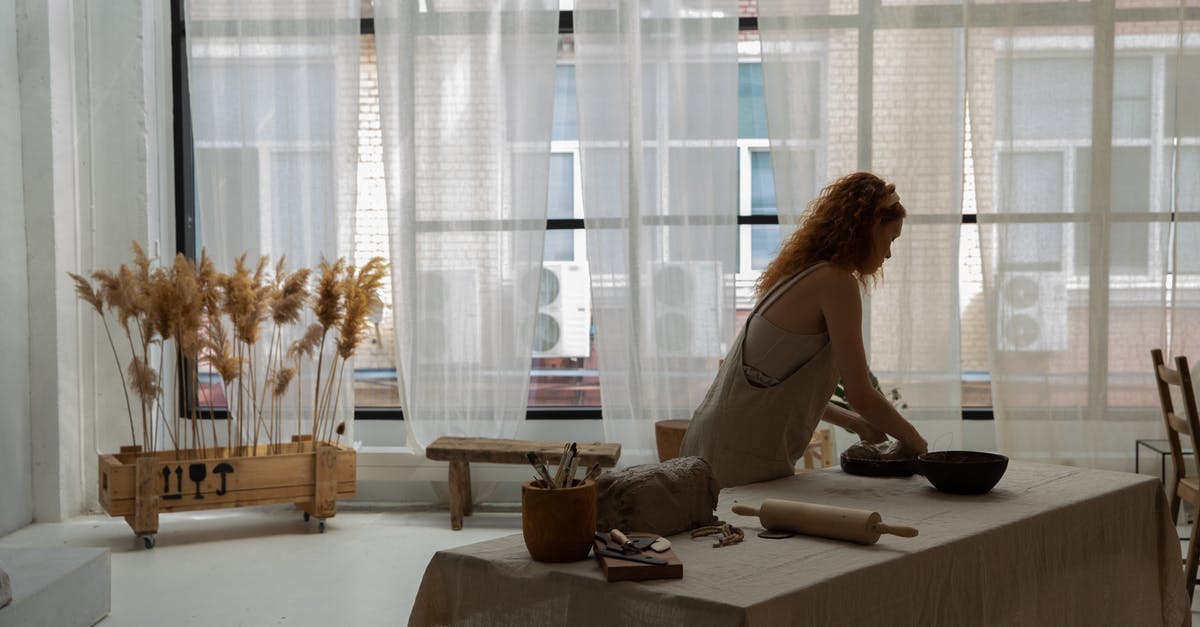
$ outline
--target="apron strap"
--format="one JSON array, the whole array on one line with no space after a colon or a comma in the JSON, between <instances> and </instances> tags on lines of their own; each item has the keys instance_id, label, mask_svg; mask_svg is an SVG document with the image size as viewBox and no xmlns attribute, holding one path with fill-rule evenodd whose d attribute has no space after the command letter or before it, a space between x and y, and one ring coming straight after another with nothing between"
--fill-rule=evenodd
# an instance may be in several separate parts
<instances>
[{"instance_id":1,"label":"apron strap","mask_svg":"<svg viewBox=\"0 0 1200 627\"><path fill-rule=\"evenodd\" d=\"M760 310L768 307L790 289L790 287L816 269L830 262L819 262L809 267L794 274L789 277L778 282L755 306L750 315L752 316L758 313Z\"/></svg>"}]
</instances>

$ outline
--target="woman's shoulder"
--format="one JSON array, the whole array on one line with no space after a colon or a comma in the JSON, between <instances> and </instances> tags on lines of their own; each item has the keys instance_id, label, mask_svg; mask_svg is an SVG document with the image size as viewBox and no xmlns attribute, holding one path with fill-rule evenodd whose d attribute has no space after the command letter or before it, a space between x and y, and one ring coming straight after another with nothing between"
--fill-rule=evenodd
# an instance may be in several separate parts
<instances>
[{"instance_id":1,"label":"woman's shoulder","mask_svg":"<svg viewBox=\"0 0 1200 627\"><path fill-rule=\"evenodd\" d=\"M834 263L824 262L811 269L810 275L814 280L822 282L837 284L857 284L857 280L851 271Z\"/></svg>"},{"instance_id":2,"label":"woman's shoulder","mask_svg":"<svg viewBox=\"0 0 1200 627\"><path fill-rule=\"evenodd\" d=\"M846 268L831 263L827 263L813 269L811 274L812 288L822 295L822 300L831 298L835 301L847 301L852 300L857 301L860 297L860 285L855 275Z\"/></svg>"}]
</instances>

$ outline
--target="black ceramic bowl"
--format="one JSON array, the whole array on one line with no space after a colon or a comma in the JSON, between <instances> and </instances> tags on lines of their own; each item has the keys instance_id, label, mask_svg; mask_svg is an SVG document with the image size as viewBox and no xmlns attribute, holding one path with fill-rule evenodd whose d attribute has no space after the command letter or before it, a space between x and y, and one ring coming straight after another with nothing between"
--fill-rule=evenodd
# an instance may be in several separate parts
<instances>
[{"instance_id":1,"label":"black ceramic bowl","mask_svg":"<svg viewBox=\"0 0 1200 627\"><path fill-rule=\"evenodd\" d=\"M933 486L940 491L955 494L984 494L991 490L998 482L1005 472L1009 461L1006 456L992 453L969 451L939 451L922 454L918 458L919 470Z\"/></svg>"}]
</instances>

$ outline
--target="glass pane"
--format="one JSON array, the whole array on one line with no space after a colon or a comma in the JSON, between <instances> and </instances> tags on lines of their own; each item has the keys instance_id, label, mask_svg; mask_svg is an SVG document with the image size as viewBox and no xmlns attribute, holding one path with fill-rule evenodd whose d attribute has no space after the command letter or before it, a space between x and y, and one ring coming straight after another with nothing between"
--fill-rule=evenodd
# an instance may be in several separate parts
<instances>
[{"instance_id":1,"label":"glass pane","mask_svg":"<svg viewBox=\"0 0 1200 627\"><path fill-rule=\"evenodd\" d=\"M959 267L961 338L962 402L964 407L991 407L991 393L988 350L987 301L983 291L982 268L978 226L973 223L960 226Z\"/></svg>"},{"instance_id":2,"label":"glass pane","mask_svg":"<svg viewBox=\"0 0 1200 627\"><path fill-rule=\"evenodd\" d=\"M548 230L545 235L544 248L544 259L548 261L571 261L575 259L574 250L574 230L564 229L556 229L554 230Z\"/></svg>"},{"instance_id":3,"label":"glass pane","mask_svg":"<svg viewBox=\"0 0 1200 627\"><path fill-rule=\"evenodd\" d=\"M601 405L590 297L591 289L588 268L586 262L556 261L547 256L540 278L535 326L531 380L528 403L532 407L561 406L580 407ZM573 237L578 231L561 230L547 232L547 251L552 237L566 236Z\"/></svg>"},{"instance_id":4,"label":"glass pane","mask_svg":"<svg viewBox=\"0 0 1200 627\"><path fill-rule=\"evenodd\" d=\"M331 63L289 62L286 58L270 59L255 62L215 58L199 58L189 70L189 88L191 95L194 137L197 143L213 141L331 141L333 133L333 118L334 71Z\"/></svg>"},{"instance_id":5,"label":"glass pane","mask_svg":"<svg viewBox=\"0 0 1200 627\"><path fill-rule=\"evenodd\" d=\"M1151 121L1151 95L1152 63L1149 57L1116 58L1114 72L1113 105L1113 118L1112 133L1115 138L1146 138L1150 137Z\"/></svg>"},{"instance_id":6,"label":"glass pane","mask_svg":"<svg viewBox=\"0 0 1200 627\"><path fill-rule=\"evenodd\" d=\"M1175 262L1180 273L1200 273L1200 221L1196 221L1200 216L1200 147L1180 147L1178 154L1178 164L1177 189L1172 189L1172 177L1164 177L1164 197L1167 208L1175 207L1181 218L1188 218L1175 223ZM1172 164L1168 154L1167 164Z\"/></svg>"},{"instance_id":7,"label":"glass pane","mask_svg":"<svg viewBox=\"0 0 1200 627\"><path fill-rule=\"evenodd\" d=\"M1200 136L1200 117L1194 113L1200 109L1200 55L1192 54L1184 55L1180 58L1170 53L1166 58L1166 74L1164 124L1164 132L1168 137L1176 135L1191 137Z\"/></svg>"},{"instance_id":8,"label":"glass pane","mask_svg":"<svg viewBox=\"0 0 1200 627\"><path fill-rule=\"evenodd\" d=\"M328 151L278 151L271 156L271 212L277 216L287 216L287 219L273 219L272 239L264 249L273 251L275 257L285 253L293 263L304 263L314 268L319 259L305 259L301 253L318 249L317 242L313 241L313 226L323 224L322 232L334 232L337 227L335 212L328 210L334 205L331 158Z\"/></svg>"},{"instance_id":9,"label":"glass pane","mask_svg":"<svg viewBox=\"0 0 1200 627\"><path fill-rule=\"evenodd\" d=\"M751 225L751 258L752 270L760 272L773 260L778 251L781 238L779 225Z\"/></svg>"},{"instance_id":10,"label":"glass pane","mask_svg":"<svg viewBox=\"0 0 1200 627\"><path fill-rule=\"evenodd\" d=\"M763 82L762 67L760 63L738 63L738 137L743 138L767 138L767 129L765 103L763 93Z\"/></svg>"},{"instance_id":11,"label":"glass pane","mask_svg":"<svg viewBox=\"0 0 1200 627\"><path fill-rule=\"evenodd\" d=\"M1011 128L1009 115L997 115L998 137L1020 139L1066 138L1086 139L1091 137L1091 113L1092 69L1090 57L1075 58L1044 58L1005 60L997 63L997 111L1011 112Z\"/></svg>"},{"instance_id":12,"label":"glass pane","mask_svg":"<svg viewBox=\"0 0 1200 627\"><path fill-rule=\"evenodd\" d=\"M1013 153L1001 155L1000 161L999 198L1001 212L1013 214L1028 213L1058 213L1063 211L1063 155L1058 152L1043 153ZM1059 223L1002 224L1001 228L1003 263L1006 269L1043 270L1060 270L1061 266L1063 225Z\"/></svg>"},{"instance_id":13,"label":"glass pane","mask_svg":"<svg viewBox=\"0 0 1200 627\"><path fill-rule=\"evenodd\" d=\"M547 219L571 219L575 217L574 206L574 198L573 153L555 153L550 156L549 169L549 192L547 206Z\"/></svg>"},{"instance_id":14,"label":"glass pane","mask_svg":"<svg viewBox=\"0 0 1200 627\"><path fill-rule=\"evenodd\" d=\"M1113 213L1140 213L1149 211L1150 193L1150 149L1146 147L1115 147L1112 154L1111 209ZM1150 245L1149 239L1150 227L1148 223L1121 221L1117 219L1110 224L1111 244L1109 251L1109 266L1114 274L1144 274L1148 272ZM1075 212L1091 212L1091 150L1087 148L1077 150L1075 184ZM1076 275L1087 275L1090 267L1090 228L1087 222L1073 224L1075 245L1074 261Z\"/></svg>"},{"instance_id":15,"label":"glass pane","mask_svg":"<svg viewBox=\"0 0 1200 627\"><path fill-rule=\"evenodd\" d=\"M750 152L751 164L750 184L751 188L751 215L776 215L777 211L773 176L769 151L760 150Z\"/></svg>"},{"instance_id":16,"label":"glass pane","mask_svg":"<svg viewBox=\"0 0 1200 627\"><path fill-rule=\"evenodd\" d=\"M359 92L359 151L355 224L355 245L356 261L360 265L374 256L390 257L386 200L386 187L382 157L382 144L375 58L375 38L369 35L362 38ZM369 334L369 340L361 345L354 359L355 406L399 408L400 402L395 366L395 331L392 313L392 296L388 288L381 295L385 307Z\"/></svg>"},{"instance_id":17,"label":"glass pane","mask_svg":"<svg viewBox=\"0 0 1200 627\"><path fill-rule=\"evenodd\" d=\"M555 94L554 109L552 127L552 140L559 141L571 141L578 140L578 113L576 99L575 76L575 69L573 65L562 64L557 66L556 71Z\"/></svg>"}]
</instances>

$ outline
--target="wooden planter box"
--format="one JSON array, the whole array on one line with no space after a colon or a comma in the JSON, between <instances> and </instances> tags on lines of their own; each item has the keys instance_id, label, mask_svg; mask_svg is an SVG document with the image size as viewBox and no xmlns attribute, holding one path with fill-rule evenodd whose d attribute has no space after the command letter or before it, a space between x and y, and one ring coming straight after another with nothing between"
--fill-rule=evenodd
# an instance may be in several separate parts
<instances>
[{"instance_id":1,"label":"wooden planter box","mask_svg":"<svg viewBox=\"0 0 1200 627\"><path fill-rule=\"evenodd\" d=\"M243 446L231 456L225 448L208 449L206 456L195 450L143 453L135 447L122 447L122 453L100 455L99 460L99 502L110 516L122 516L149 549L154 546L159 514L164 513L294 502L304 513L305 520L315 515L324 531L324 519L336 515L336 501L356 494L356 452L349 446L322 441L313 446L312 440L296 440L292 442L258 446L254 456Z\"/></svg>"}]
</instances>

